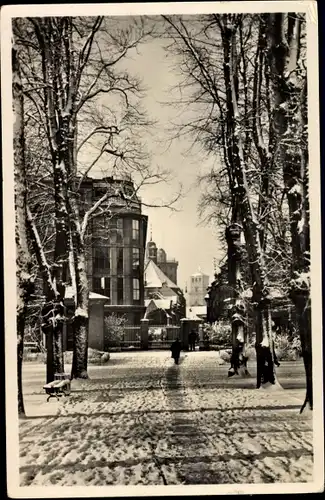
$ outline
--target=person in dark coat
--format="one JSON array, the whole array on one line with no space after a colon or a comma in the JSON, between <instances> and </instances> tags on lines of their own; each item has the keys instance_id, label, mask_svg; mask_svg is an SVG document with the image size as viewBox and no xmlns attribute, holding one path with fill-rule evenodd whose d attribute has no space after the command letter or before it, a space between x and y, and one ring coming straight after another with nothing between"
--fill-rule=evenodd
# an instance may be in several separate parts
<instances>
[{"instance_id":1,"label":"person in dark coat","mask_svg":"<svg viewBox=\"0 0 325 500\"><path fill-rule=\"evenodd\" d=\"M181 344L178 338L172 343L171 348L171 352L172 354L171 356L174 360L177 365L179 362L181 348Z\"/></svg>"},{"instance_id":2,"label":"person in dark coat","mask_svg":"<svg viewBox=\"0 0 325 500\"><path fill-rule=\"evenodd\" d=\"M191 332L189 334L189 345L190 351L195 351L195 344L197 336L197 335L195 330L191 330Z\"/></svg>"}]
</instances>

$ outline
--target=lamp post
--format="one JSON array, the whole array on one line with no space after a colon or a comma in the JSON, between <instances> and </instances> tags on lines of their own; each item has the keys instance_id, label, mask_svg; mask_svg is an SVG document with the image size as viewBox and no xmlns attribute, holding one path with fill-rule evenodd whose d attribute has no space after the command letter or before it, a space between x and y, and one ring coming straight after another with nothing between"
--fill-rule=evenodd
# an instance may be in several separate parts
<instances>
[{"instance_id":1,"label":"lamp post","mask_svg":"<svg viewBox=\"0 0 325 500\"><path fill-rule=\"evenodd\" d=\"M204 298L204 299L206 303L206 310L207 308L206 316L206 320L209 324L210 322L210 297L209 293L207 293Z\"/></svg>"}]
</instances>

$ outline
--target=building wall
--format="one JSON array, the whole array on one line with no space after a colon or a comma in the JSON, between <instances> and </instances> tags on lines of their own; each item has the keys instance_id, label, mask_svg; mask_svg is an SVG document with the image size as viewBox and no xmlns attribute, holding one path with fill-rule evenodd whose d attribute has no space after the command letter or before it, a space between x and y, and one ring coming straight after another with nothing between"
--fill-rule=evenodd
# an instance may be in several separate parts
<instances>
[{"instance_id":1,"label":"building wall","mask_svg":"<svg viewBox=\"0 0 325 500\"><path fill-rule=\"evenodd\" d=\"M103 350L104 348L104 306L103 302L94 302L90 304L89 329L89 334L88 341L89 347L94 349Z\"/></svg>"},{"instance_id":2,"label":"building wall","mask_svg":"<svg viewBox=\"0 0 325 500\"><path fill-rule=\"evenodd\" d=\"M104 301L97 301L90 298L89 313L89 328L88 343L89 347L94 349L103 350L104 344ZM74 301L71 299L65 299L66 307L67 320L64 326L63 337L63 347L64 351L71 351L73 348L73 326L72 321L75 308Z\"/></svg>"}]
</instances>

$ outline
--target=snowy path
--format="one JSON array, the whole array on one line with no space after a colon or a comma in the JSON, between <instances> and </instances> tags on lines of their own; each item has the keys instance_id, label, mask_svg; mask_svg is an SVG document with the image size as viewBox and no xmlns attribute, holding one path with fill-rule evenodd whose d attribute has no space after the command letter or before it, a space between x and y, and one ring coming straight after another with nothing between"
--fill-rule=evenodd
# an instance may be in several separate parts
<instances>
[{"instance_id":1,"label":"snowy path","mask_svg":"<svg viewBox=\"0 0 325 500\"><path fill-rule=\"evenodd\" d=\"M41 389L45 374L45 366L26 365L24 371L24 388L27 419L20 422L20 447L21 485L26 485L199 484L286 482L303 482L312 480L312 423L310 413L299 415L299 407L304 398L304 374L302 363L283 363L278 372L284 391L269 392L254 390L255 379L227 379L227 367L216 365L214 352L187 353L179 366L173 365L168 352L114 353L108 365L101 367L89 366L90 381L72 381L72 395L58 402L53 400L48 403Z\"/></svg>"}]
</instances>

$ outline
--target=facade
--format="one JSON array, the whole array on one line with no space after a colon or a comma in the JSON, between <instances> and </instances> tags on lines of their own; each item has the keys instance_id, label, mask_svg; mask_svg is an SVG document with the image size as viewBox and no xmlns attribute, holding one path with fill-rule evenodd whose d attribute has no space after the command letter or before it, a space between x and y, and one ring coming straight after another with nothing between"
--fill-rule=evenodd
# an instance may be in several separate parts
<instances>
[{"instance_id":1,"label":"facade","mask_svg":"<svg viewBox=\"0 0 325 500\"><path fill-rule=\"evenodd\" d=\"M129 324L139 324L145 313L144 298L144 264L147 223L147 217L141 213L141 201L135 192L133 183L129 180L114 179L110 177L101 179L86 178L81 185L80 211L84 212L102 198L107 197L90 221L87 236L88 245L87 260L87 271L90 288L93 292L106 296L108 299L104 307L106 315L113 313L127 316Z\"/></svg>"},{"instance_id":2,"label":"facade","mask_svg":"<svg viewBox=\"0 0 325 500\"><path fill-rule=\"evenodd\" d=\"M181 318L184 318L186 314L186 302L182 291L178 286L176 282L171 279L171 276L177 278L177 271L178 261L167 261L166 254L162 248L157 251L156 244L151 240L147 243L146 262L144 273L145 284L144 285L145 292L146 318L150 320L152 324L166 325L167 324L178 324ZM163 269L168 269L169 275L165 273ZM162 269L160 265L161 263L166 265Z\"/></svg>"},{"instance_id":3,"label":"facade","mask_svg":"<svg viewBox=\"0 0 325 500\"><path fill-rule=\"evenodd\" d=\"M152 236L147 245L146 254L146 262L149 260L153 261L161 270L173 283L177 285L177 276L178 262L174 259L168 259L165 250L161 248L159 249L157 248L156 243L152 241Z\"/></svg>"},{"instance_id":4,"label":"facade","mask_svg":"<svg viewBox=\"0 0 325 500\"><path fill-rule=\"evenodd\" d=\"M209 285L209 276L199 271L199 272L191 275L190 277L188 293L188 307L197 306L205 306L206 304L205 297L207 293L207 289Z\"/></svg>"}]
</instances>

